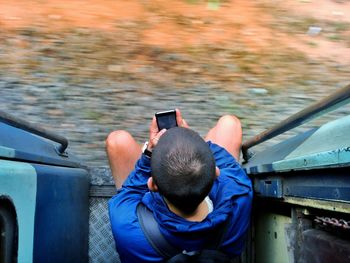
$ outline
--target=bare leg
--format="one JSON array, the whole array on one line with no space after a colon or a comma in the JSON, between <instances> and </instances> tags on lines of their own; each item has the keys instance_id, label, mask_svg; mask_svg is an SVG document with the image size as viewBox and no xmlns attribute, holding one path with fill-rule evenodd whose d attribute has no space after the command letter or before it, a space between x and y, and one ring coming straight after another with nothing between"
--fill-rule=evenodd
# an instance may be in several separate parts
<instances>
[{"instance_id":1,"label":"bare leg","mask_svg":"<svg viewBox=\"0 0 350 263\"><path fill-rule=\"evenodd\" d=\"M220 118L215 126L210 130L205 138L206 141L211 141L219 145L224 148L235 157L237 161L239 160L241 148L242 140L242 130L240 120L236 117L232 115L225 115Z\"/></svg>"},{"instance_id":2,"label":"bare leg","mask_svg":"<svg viewBox=\"0 0 350 263\"><path fill-rule=\"evenodd\" d=\"M128 132L122 130L118 130L113 132L109 134L106 140L106 150L109 161L110 166L115 183L116 187L120 188L130 173L134 168L136 161L140 158L141 154L141 147Z\"/></svg>"}]
</instances>

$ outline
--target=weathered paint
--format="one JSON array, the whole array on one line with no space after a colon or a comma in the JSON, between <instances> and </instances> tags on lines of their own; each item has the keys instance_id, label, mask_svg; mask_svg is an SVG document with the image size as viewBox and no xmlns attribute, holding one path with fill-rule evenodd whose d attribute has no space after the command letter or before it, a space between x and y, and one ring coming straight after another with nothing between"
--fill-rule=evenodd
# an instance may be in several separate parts
<instances>
[{"instance_id":1,"label":"weathered paint","mask_svg":"<svg viewBox=\"0 0 350 263\"><path fill-rule=\"evenodd\" d=\"M33 256L34 226L34 219L36 202L37 182L36 170L29 164L11 161L0 160L0 196L9 197L15 206L18 222L18 263L28 263L32 262Z\"/></svg>"},{"instance_id":2,"label":"weathered paint","mask_svg":"<svg viewBox=\"0 0 350 263\"><path fill-rule=\"evenodd\" d=\"M274 171L281 171L302 170L318 168L328 168L335 167L350 166L350 147L346 148L334 150L312 154L302 156L290 159L274 162L272 165Z\"/></svg>"},{"instance_id":3,"label":"weathered paint","mask_svg":"<svg viewBox=\"0 0 350 263\"><path fill-rule=\"evenodd\" d=\"M284 197L283 202L297 205L305 207L315 208L320 209L337 212L350 213L350 203L342 202L336 202L321 200L309 199L305 198L291 197Z\"/></svg>"},{"instance_id":4,"label":"weathered paint","mask_svg":"<svg viewBox=\"0 0 350 263\"><path fill-rule=\"evenodd\" d=\"M282 184L280 179L274 179L272 180L254 180L254 188L255 192L259 195L262 195L266 197L282 198L283 197Z\"/></svg>"}]
</instances>

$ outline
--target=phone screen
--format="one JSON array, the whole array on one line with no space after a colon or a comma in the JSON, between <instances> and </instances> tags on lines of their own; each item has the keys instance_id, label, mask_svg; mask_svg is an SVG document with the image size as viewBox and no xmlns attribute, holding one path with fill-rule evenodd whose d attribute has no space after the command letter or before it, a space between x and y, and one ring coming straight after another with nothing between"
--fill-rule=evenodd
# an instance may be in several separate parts
<instances>
[{"instance_id":1,"label":"phone screen","mask_svg":"<svg viewBox=\"0 0 350 263\"><path fill-rule=\"evenodd\" d=\"M159 131L163 129L169 129L177 126L176 117L176 111L174 110L169 110L171 111L158 112L155 114Z\"/></svg>"}]
</instances>

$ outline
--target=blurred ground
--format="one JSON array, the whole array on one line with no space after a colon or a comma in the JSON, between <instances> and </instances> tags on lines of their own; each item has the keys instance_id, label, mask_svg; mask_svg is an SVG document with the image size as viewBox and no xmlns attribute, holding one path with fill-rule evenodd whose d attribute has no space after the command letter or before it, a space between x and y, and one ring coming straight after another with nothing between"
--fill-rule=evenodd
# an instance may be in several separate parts
<instances>
[{"instance_id":1,"label":"blurred ground","mask_svg":"<svg viewBox=\"0 0 350 263\"><path fill-rule=\"evenodd\" d=\"M149 120L155 111L179 106L190 125L204 135L220 115L228 113L237 115L242 119L245 137L250 137L335 90L349 83L350 69L350 1L304 0L270 1L266 0L204 1L188 0L158 1L134 0L56 1L26 0L6 1L0 0L0 104L3 109L31 121L40 123L51 130L56 130L71 140L71 151L77 154L88 164L106 164L103 142L107 134L114 129L128 129L141 141L146 139Z\"/></svg>"}]
</instances>

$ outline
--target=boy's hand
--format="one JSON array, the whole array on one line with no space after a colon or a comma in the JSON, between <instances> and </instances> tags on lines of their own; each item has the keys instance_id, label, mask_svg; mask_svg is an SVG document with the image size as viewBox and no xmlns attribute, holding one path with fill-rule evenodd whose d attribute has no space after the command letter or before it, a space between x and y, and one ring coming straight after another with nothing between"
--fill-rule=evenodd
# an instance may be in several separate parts
<instances>
[{"instance_id":1,"label":"boy's hand","mask_svg":"<svg viewBox=\"0 0 350 263\"><path fill-rule=\"evenodd\" d=\"M176 117L177 125L180 127L189 128L189 127L186 121L185 120L184 118L183 120L181 113L179 109L176 109Z\"/></svg>"},{"instance_id":2,"label":"boy's hand","mask_svg":"<svg viewBox=\"0 0 350 263\"><path fill-rule=\"evenodd\" d=\"M152 150L156 145L161 136L166 132L166 129L159 131L156 120L156 117L154 116L151 123L149 131L149 139L148 150L152 151Z\"/></svg>"},{"instance_id":3,"label":"boy's hand","mask_svg":"<svg viewBox=\"0 0 350 263\"><path fill-rule=\"evenodd\" d=\"M156 120L156 117L154 116L151 123L149 131L149 139L148 150L152 151L152 150L156 145L161 136L166 132L166 129L159 131ZM176 117L177 125L180 127L189 128L189 127L186 121L182 117L181 113L179 109L176 109Z\"/></svg>"}]
</instances>

